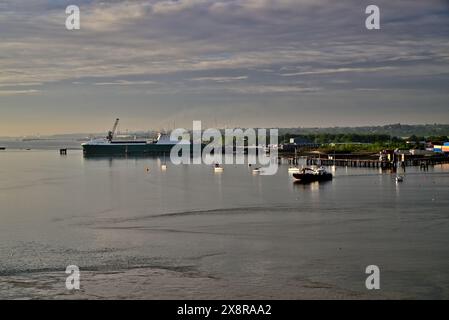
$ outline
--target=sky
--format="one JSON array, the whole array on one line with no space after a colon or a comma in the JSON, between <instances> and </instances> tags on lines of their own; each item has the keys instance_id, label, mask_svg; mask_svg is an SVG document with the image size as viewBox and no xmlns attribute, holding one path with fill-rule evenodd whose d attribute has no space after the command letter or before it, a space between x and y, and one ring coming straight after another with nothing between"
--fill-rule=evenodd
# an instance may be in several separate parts
<instances>
[{"instance_id":1,"label":"sky","mask_svg":"<svg viewBox=\"0 0 449 320\"><path fill-rule=\"evenodd\" d=\"M393 123L449 123L449 1L381 0L176 0L117 1L71 0L0 0L0 136L15 136L83 132L103 132L110 128L115 118L121 118L120 129L141 130L181 127L191 128L193 120L201 120L204 127L314 127L379 125ZM380 30L367 30L365 26L365 9L370 3L380 7ZM69 31L65 26L67 5L78 5L81 12L81 29Z\"/></svg>"}]
</instances>

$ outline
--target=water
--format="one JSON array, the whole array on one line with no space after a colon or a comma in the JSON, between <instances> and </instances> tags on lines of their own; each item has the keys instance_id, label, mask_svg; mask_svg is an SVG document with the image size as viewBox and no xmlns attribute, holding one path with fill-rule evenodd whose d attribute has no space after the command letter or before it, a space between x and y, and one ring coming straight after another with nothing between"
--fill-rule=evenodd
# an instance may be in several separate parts
<instances>
[{"instance_id":1,"label":"water","mask_svg":"<svg viewBox=\"0 0 449 320\"><path fill-rule=\"evenodd\" d=\"M282 165L275 176L254 176L246 165L226 165L223 173L214 173L209 165L168 165L167 171L160 170L161 158L84 159L81 150L69 150L68 156L60 156L56 150L15 150L0 151L0 298L175 298L282 298L286 299L309 298L430 298L449 299L449 165L438 165L423 173L416 168L407 168L404 183L396 184L393 175L374 169L336 168L334 181L318 184L296 185L287 172L288 165ZM74 264L81 268L81 291L65 290L65 267ZM381 273L381 290L369 291L365 288L365 267L373 264L379 266Z\"/></svg>"}]
</instances>

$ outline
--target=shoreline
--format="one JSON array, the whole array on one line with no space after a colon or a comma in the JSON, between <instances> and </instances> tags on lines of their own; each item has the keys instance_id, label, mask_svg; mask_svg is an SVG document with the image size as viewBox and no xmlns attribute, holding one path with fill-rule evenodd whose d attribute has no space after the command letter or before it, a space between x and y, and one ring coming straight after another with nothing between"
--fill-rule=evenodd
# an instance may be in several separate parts
<instances>
[{"instance_id":1,"label":"shoreline","mask_svg":"<svg viewBox=\"0 0 449 320\"><path fill-rule=\"evenodd\" d=\"M136 268L102 271L81 271L81 289L69 291L65 287L65 279L67 275L63 272L44 272L28 275L0 276L0 291L8 294L0 294L0 299L29 299L62 300L85 299L94 300L101 299L158 300L163 299L186 300L204 299L211 300L238 300L265 300L269 299L280 300L324 299L329 300L341 299L350 300L381 299L396 299L394 295L386 295L381 292L358 292L341 288L329 283L302 279L282 279L276 287L265 287L263 283L254 282L244 283L234 280L219 278L194 271L178 271L163 268L141 267Z\"/></svg>"}]
</instances>

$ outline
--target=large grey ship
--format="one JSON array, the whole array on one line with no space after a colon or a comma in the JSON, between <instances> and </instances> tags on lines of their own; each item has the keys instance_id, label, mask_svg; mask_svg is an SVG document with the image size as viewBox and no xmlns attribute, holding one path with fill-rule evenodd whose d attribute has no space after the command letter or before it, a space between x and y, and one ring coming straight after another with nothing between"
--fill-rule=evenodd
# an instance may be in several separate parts
<instances>
[{"instance_id":1,"label":"large grey ship","mask_svg":"<svg viewBox=\"0 0 449 320\"><path fill-rule=\"evenodd\" d=\"M112 129L110 130L105 138L101 138L93 139L82 144L83 152L84 156L121 156L132 155L139 156L148 155L169 154L173 146L179 142L177 141L171 140L169 134L159 133L156 140L130 140L114 139L116 130L118 125L119 119L116 119Z\"/></svg>"}]
</instances>

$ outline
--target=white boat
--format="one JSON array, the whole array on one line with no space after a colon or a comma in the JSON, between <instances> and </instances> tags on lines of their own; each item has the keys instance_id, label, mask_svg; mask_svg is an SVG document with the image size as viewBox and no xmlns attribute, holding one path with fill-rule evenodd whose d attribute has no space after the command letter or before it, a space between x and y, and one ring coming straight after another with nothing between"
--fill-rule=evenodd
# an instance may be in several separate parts
<instances>
[{"instance_id":1,"label":"white boat","mask_svg":"<svg viewBox=\"0 0 449 320\"><path fill-rule=\"evenodd\" d=\"M305 183L319 181L328 181L333 179L333 175L330 173L328 173L324 167L320 167L316 169L310 168L303 168L300 173L293 173L293 177Z\"/></svg>"},{"instance_id":2,"label":"white boat","mask_svg":"<svg viewBox=\"0 0 449 320\"><path fill-rule=\"evenodd\" d=\"M293 173L299 173L301 169L297 167L289 167L288 170L288 172Z\"/></svg>"},{"instance_id":3,"label":"white boat","mask_svg":"<svg viewBox=\"0 0 449 320\"><path fill-rule=\"evenodd\" d=\"M217 163L217 164L214 165L214 172L223 172L224 170L224 168Z\"/></svg>"}]
</instances>

